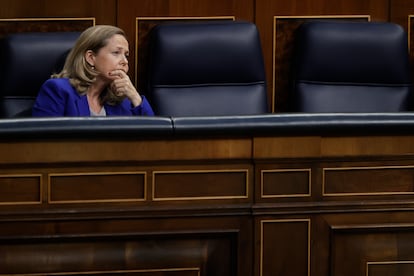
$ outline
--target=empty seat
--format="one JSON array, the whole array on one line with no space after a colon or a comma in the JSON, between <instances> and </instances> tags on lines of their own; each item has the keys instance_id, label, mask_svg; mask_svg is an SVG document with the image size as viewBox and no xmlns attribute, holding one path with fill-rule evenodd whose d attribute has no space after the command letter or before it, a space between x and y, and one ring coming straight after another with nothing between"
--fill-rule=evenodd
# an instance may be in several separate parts
<instances>
[{"instance_id":1,"label":"empty seat","mask_svg":"<svg viewBox=\"0 0 414 276\"><path fill-rule=\"evenodd\" d=\"M161 24L153 28L151 33L149 66L148 70L149 78L146 94L150 101L156 114L171 116L198 116L259 114L268 112L265 73L261 45L258 31L254 23L233 21L211 21L198 23L181 23Z\"/></svg>"},{"instance_id":2,"label":"empty seat","mask_svg":"<svg viewBox=\"0 0 414 276\"><path fill-rule=\"evenodd\" d=\"M397 24L382 22L347 22L313 21L302 24L297 31L296 36L294 60L293 88L291 92L292 106L292 111L303 112L395 112L411 110L411 83L407 35L403 28Z\"/></svg>"},{"instance_id":3,"label":"empty seat","mask_svg":"<svg viewBox=\"0 0 414 276\"><path fill-rule=\"evenodd\" d=\"M7 35L0 40L0 117L14 117L31 116L31 109L39 89L43 82L49 78L51 74L60 71L63 66L65 57L68 52L74 44L80 33L76 32L46 32L44 33L16 33Z\"/></svg>"}]
</instances>

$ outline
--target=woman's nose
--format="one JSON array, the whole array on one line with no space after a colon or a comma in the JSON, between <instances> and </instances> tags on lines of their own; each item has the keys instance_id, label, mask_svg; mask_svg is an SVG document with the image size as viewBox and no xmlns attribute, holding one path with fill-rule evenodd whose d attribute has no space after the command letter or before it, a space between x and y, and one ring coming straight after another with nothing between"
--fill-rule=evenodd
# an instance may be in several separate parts
<instances>
[{"instance_id":1,"label":"woman's nose","mask_svg":"<svg viewBox=\"0 0 414 276\"><path fill-rule=\"evenodd\" d=\"M122 61L121 59L121 64L128 64L128 57L127 56L123 56Z\"/></svg>"}]
</instances>

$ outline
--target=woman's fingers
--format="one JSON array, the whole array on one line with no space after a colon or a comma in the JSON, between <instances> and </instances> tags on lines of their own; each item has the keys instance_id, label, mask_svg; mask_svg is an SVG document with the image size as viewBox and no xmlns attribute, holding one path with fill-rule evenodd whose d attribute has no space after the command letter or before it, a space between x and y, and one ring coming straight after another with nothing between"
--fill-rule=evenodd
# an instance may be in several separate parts
<instances>
[{"instance_id":1,"label":"woman's fingers","mask_svg":"<svg viewBox=\"0 0 414 276\"><path fill-rule=\"evenodd\" d=\"M114 91L115 95L120 96L128 96L129 94L136 93L136 91L131 82L128 76L124 73L125 75L112 81L111 86L112 90Z\"/></svg>"}]
</instances>

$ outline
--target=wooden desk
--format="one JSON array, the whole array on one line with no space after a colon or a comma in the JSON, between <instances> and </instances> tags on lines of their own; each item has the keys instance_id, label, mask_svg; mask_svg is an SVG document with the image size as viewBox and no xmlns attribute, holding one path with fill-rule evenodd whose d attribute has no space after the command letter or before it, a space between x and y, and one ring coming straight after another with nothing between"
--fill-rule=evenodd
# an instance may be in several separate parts
<instances>
[{"instance_id":1,"label":"wooden desk","mask_svg":"<svg viewBox=\"0 0 414 276\"><path fill-rule=\"evenodd\" d=\"M17 140L4 139L0 141L0 275L210 275L261 275L404 275L413 269L414 263L414 135L318 135L272 135L220 136L154 137L141 139L102 137L96 139L77 137L42 139L23 137Z\"/></svg>"}]
</instances>

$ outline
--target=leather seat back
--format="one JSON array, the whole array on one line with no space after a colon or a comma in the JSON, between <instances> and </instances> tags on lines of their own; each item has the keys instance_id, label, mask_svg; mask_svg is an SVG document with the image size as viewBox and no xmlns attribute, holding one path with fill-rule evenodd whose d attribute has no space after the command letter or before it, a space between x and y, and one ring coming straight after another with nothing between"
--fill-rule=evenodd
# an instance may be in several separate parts
<instances>
[{"instance_id":1,"label":"leather seat back","mask_svg":"<svg viewBox=\"0 0 414 276\"><path fill-rule=\"evenodd\" d=\"M293 101L293 111L304 112L391 112L406 111L411 108L411 83L407 35L401 26L391 23L355 22L319 22L315 21L302 24L297 31L292 97Z\"/></svg>"},{"instance_id":2,"label":"leather seat back","mask_svg":"<svg viewBox=\"0 0 414 276\"><path fill-rule=\"evenodd\" d=\"M157 115L180 116L236 115L257 114L267 113L267 98L264 65L258 30L254 24L248 22L222 21L211 21L207 23L185 23L163 24L154 27L151 33L151 47L148 90L146 93Z\"/></svg>"},{"instance_id":3,"label":"leather seat back","mask_svg":"<svg viewBox=\"0 0 414 276\"><path fill-rule=\"evenodd\" d=\"M7 35L0 40L0 117L12 117L31 116L31 108L41 85L49 78L51 74L59 72L63 66L66 55L73 46L80 33L78 32L46 32L44 33L16 33Z\"/></svg>"}]
</instances>

